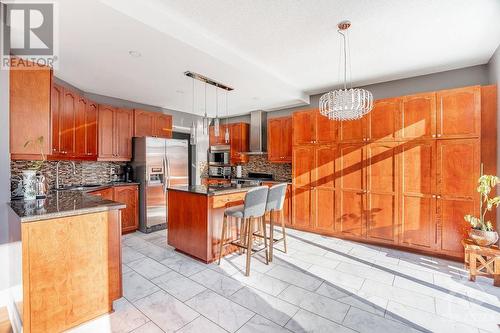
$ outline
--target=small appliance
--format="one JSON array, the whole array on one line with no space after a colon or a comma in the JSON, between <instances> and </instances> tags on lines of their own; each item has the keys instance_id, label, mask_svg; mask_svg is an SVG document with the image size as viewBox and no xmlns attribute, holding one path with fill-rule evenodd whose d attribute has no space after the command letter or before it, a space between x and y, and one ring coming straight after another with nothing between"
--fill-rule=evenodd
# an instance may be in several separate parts
<instances>
[{"instance_id":1,"label":"small appliance","mask_svg":"<svg viewBox=\"0 0 500 333\"><path fill-rule=\"evenodd\" d=\"M209 166L208 172L210 177L217 177L230 178L231 176L231 167L227 166Z\"/></svg>"},{"instance_id":2,"label":"small appliance","mask_svg":"<svg viewBox=\"0 0 500 333\"><path fill-rule=\"evenodd\" d=\"M246 185L262 185L263 182L269 181L273 181L273 176L272 174L264 173L253 172L249 172L248 177L244 178L239 178L231 180L233 184Z\"/></svg>"},{"instance_id":3,"label":"small appliance","mask_svg":"<svg viewBox=\"0 0 500 333\"><path fill-rule=\"evenodd\" d=\"M208 163L209 165L218 166L229 166L230 162L230 146L228 145L213 145L215 146L211 146L208 152Z\"/></svg>"},{"instance_id":4,"label":"small appliance","mask_svg":"<svg viewBox=\"0 0 500 333\"><path fill-rule=\"evenodd\" d=\"M132 182L133 180L133 169L132 167L128 162L123 168L124 181L127 182Z\"/></svg>"}]
</instances>

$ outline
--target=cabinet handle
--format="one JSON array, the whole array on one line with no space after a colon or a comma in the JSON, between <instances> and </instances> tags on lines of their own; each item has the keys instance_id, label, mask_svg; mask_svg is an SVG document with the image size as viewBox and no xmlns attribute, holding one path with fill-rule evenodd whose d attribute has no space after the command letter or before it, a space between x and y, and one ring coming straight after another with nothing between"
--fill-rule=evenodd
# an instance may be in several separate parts
<instances>
[{"instance_id":1,"label":"cabinet handle","mask_svg":"<svg viewBox=\"0 0 500 333\"><path fill-rule=\"evenodd\" d=\"M437 136L434 134L432 134L432 137L435 138Z\"/></svg>"},{"instance_id":2,"label":"cabinet handle","mask_svg":"<svg viewBox=\"0 0 500 333\"><path fill-rule=\"evenodd\" d=\"M436 195L432 195L432 198L436 198Z\"/></svg>"},{"instance_id":3,"label":"cabinet handle","mask_svg":"<svg viewBox=\"0 0 500 333\"><path fill-rule=\"evenodd\" d=\"M441 195L437 195L437 198L440 199L441 197Z\"/></svg>"},{"instance_id":4,"label":"cabinet handle","mask_svg":"<svg viewBox=\"0 0 500 333\"><path fill-rule=\"evenodd\" d=\"M436 136L440 137L443 135L439 134Z\"/></svg>"}]
</instances>

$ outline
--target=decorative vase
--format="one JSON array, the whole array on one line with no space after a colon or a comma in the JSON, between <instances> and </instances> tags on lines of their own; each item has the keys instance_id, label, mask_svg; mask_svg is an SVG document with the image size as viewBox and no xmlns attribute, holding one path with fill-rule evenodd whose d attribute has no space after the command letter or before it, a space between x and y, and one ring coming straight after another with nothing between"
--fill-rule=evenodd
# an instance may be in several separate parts
<instances>
[{"instance_id":1,"label":"decorative vase","mask_svg":"<svg viewBox=\"0 0 500 333\"><path fill-rule=\"evenodd\" d=\"M22 171L24 198L24 200L35 200L36 198L36 185L37 181L36 176L36 170L24 170Z\"/></svg>"},{"instance_id":2,"label":"decorative vase","mask_svg":"<svg viewBox=\"0 0 500 333\"><path fill-rule=\"evenodd\" d=\"M481 230L471 229L469 232L469 237L478 245L487 247L497 243L497 242L499 238L498 233L495 231L485 231Z\"/></svg>"}]
</instances>

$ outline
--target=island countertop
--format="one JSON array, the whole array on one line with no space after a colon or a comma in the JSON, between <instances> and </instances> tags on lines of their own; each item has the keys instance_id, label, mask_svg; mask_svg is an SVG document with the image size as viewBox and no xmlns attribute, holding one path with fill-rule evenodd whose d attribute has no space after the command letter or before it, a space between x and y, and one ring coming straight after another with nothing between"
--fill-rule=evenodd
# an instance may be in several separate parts
<instances>
[{"instance_id":1,"label":"island countertop","mask_svg":"<svg viewBox=\"0 0 500 333\"><path fill-rule=\"evenodd\" d=\"M252 188L257 187L254 185L240 185L230 184L232 185L220 186L207 186L203 185L185 186L174 186L168 187L168 191L179 191L209 196L213 196L222 195L241 192L245 192Z\"/></svg>"},{"instance_id":2,"label":"island countertop","mask_svg":"<svg viewBox=\"0 0 500 333\"><path fill-rule=\"evenodd\" d=\"M104 199L98 196L94 196L83 191L50 191L45 199L32 200L28 201L22 200L13 200L7 203L18 217L22 223L53 219L58 218L94 213L112 210L122 209L126 207L124 204Z\"/></svg>"}]
</instances>

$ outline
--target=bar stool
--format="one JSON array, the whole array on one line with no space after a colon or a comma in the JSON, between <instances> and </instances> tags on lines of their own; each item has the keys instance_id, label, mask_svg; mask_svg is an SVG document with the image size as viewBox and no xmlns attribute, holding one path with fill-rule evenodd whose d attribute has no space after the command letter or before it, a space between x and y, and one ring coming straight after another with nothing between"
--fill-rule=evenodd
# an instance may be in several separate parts
<instances>
[{"instance_id":1,"label":"bar stool","mask_svg":"<svg viewBox=\"0 0 500 333\"><path fill-rule=\"evenodd\" d=\"M265 213L268 193L269 189L267 186L261 186L251 189L246 193L243 205L226 208L224 215L218 262L219 266L220 263L224 246L231 244L246 250L246 271L245 275L249 277L250 271L250 264L251 256L254 252L258 252L265 249L266 253L266 264L268 264L268 257L269 257L265 227L265 222L263 217ZM226 235L228 227L228 217L233 217L241 220L242 226L240 233L240 238L232 241L226 242ZM263 225L264 233L264 249L253 249L253 239L255 223Z\"/></svg>"},{"instance_id":2,"label":"bar stool","mask_svg":"<svg viewBox=\"0 0 500 333\"><path fill-rule=\"evenodd\" d=\"M285 226L285 222L283 212L283 208L285 200L287 188L288 184L284 183L273 185L269 190L266 206L266 213L269 212L270 216L270 229L269 242L270 240L269 249L269 261L272 262L273 258L273 250L274 244L283 241L284 245L284 252L287 253L286 237ZM282 229L282 237L278 239L274 239L274 222L273 215L277 215L275 214L279 212L281 225Z\"/></svg>"}]
</instances>

